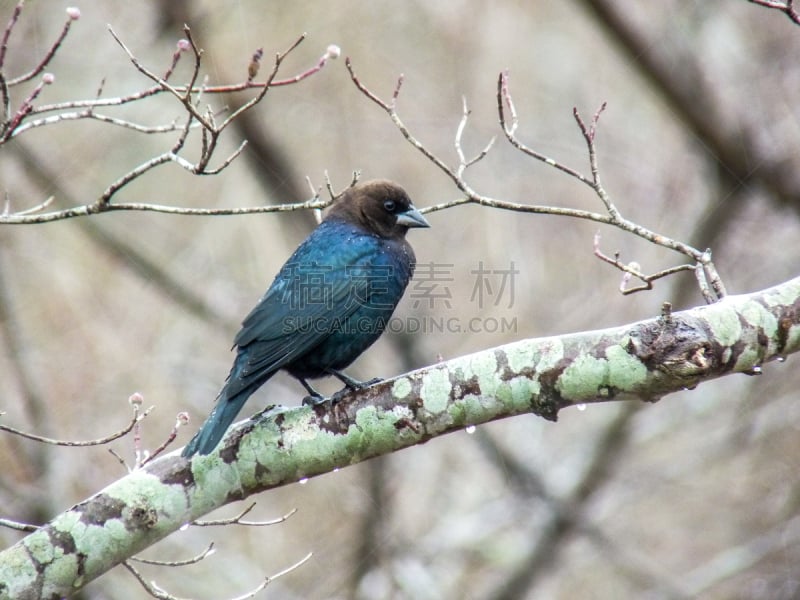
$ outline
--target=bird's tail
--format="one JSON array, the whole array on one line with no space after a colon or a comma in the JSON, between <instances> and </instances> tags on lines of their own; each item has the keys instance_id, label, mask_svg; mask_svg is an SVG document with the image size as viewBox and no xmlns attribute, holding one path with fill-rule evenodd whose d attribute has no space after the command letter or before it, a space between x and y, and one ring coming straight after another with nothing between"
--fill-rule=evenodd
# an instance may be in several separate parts
<instances>
[{"instance_id":1,"label":"bird's tail","mask_svg":"<svg viewBox=\"0 0 800 600\"><path fill-rule=\"evenodd\" d=\"M204 455L212 452L238 414L253 390L246 389L229 398L226 394L226 389L223 389L212 412L195 435L182 451L182 456L188 458L197 453Z\"/></svg>"}]
</instances>

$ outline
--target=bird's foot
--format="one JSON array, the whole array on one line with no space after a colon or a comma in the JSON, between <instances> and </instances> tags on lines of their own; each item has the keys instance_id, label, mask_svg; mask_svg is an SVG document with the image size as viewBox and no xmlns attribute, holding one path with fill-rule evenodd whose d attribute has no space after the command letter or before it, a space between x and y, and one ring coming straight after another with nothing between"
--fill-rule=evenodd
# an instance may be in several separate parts
<instances>
[{"instance_id":1,"label":"bird's foot","mask_svg":"<svg viewBox=\"0 0 800 600\"><path fill-rule=\"evenodd\" d=\"M304 406L314 407L323 405L331 399L325 397L320 394L312 394L314 395L309 395L303 398L302 403L303 407Z\"/></svg>"},{"instance_id":2,"label":"bird's foot","mask_svg":"<svg viewBox=\"0 0 800 600\"><path fill-rule=\"evenodd\" d=\"M309 395L303 398L302 403L303 406L310 406L312 407L319 406L325 403L328 399L321 394L316 390L303 378L298 379L303 386L308 391Z\"/></svg>"},{"instance_id":3,"label":"bird's foot","mask_svg":"<svg viewBox=\"0 0 800 600\"><path fill-rule=\"evenodd\" d=\"M330 399L334 405L340 401L351 392L358 391L366 388L383 381L381 378L374 378L364 382L357 381L348 377L348 381L345 381L345 387L333 394Z\"/></svg>"},{"instance_id":4,"label":"bird's foot","mask_svg":"<svg viewBox=\"0 0 800 600\"><path fill-rule=\"evenodd\" d=\"M377 377L363 382L353 381L354 385L347 385L348 388L355 391L363 389L382 382L385 379Z\"/></svg>"},{"instance_id":5,"label":"bird's foot","mask_svg":"<svg viewBox=\"0 0 800 600\"><path fill-rule=\"evenodd\" d=\"M340 371L333 369L329 369L328 373L335 376L345 385L347 389L354 390L359 390L380 382L384 380L380 378L374 378L368 381L364 382L359 381L351 377Z\"/></svg>"}]
</instances>

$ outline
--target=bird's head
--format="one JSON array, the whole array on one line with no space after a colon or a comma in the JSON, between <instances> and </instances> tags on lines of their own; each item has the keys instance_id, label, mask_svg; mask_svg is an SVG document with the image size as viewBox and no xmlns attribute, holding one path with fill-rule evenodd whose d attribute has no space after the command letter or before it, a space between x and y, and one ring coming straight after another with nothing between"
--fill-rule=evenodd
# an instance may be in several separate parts
<instances>
[{"instance_id":1,"label":"bird's head","mask_svg":"<svg viewBox=\"0 0 800 600\"><path fill-rule=\"evenodd\" d=\"M325 219L335 218L358 224L364 228L384 238L403 238L410 227L431 227L426 219L413 205L406 192L399 185L387 180L372 180L350 187L332 206Z\"/></svg>"}]
</instances>

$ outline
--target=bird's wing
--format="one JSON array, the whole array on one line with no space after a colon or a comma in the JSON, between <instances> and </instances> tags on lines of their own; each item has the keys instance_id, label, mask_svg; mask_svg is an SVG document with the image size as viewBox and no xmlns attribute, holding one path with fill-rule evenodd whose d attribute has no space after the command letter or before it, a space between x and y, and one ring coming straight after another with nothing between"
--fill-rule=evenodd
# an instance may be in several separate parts
<instances>
[{"instance_id":1,"label":"bird's wing","mask_svg":"<svg viewBox=\"0 0 800 600\"><path fill-rule=\"evenodd\" d=\"M317 260L298 260L298 252L286 263L267 292L244 321L234 341L244 362L239 364L238 375L243 387L267 373L273 373L314 348L328 336L332 325L342 322L356 310L366 297L369 285L368 277L358 275L358 268L368 269L375 250L371 244L350 244L325 258Z\"/></svg>"}]
</instances>

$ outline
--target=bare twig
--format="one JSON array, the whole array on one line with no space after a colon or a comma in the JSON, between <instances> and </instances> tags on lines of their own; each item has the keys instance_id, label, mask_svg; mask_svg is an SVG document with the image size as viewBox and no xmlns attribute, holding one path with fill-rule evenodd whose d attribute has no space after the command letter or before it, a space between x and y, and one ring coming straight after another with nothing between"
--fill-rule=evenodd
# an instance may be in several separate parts
<instances>
[{"instance_id":1,"label":"bare twig","mask_svg":"<svg viewBox=\"0 0 800 600\"><path fill-rule=\"evenodd\" d=\"M37 65L29 72L14 78L10 78L6 76L3 69L8 48L8 41L12 32L18 21L25 1L21 0L17 4L5 29L0 44L0 96L2 96L3 112L0 122L0 144L4 143L14 135L22 122L33 110L33 101L38 97L44 86L53 83L54 77L51 73L42 73L60 48L70 29L72 22L80 17L80 11L76 8L67 8L67 18L60 34ZM11 111L11 99L9 88L31 80L41 74L41 81L28 96L20 104L12 116Z\"/></svg>"},{"instance_id":2,"label":"bare twig","mask_svg":"<svg viewBox=\"0 0 800 600\"><path fill-rule=\"evenodd\" d=\"M305 38L305 34L303 34L283 52L276 55L273 68L259 94L252 98L247 102L229 115L216 130L220 132L241 114L249 110L261 101L267 93L276 77L282 62ZM323 61L328 60L323 57Z\"/></svg>"},{"instance_id":3,"label":"bare twig","mask_svg":"<svg viewBox=\"0 0 800 600\"><path fill-rule=\"evenodd\" d=\"M59 49L70 30L72 22L80 18L80 11L76 8L67 8L67 18L58 37L50 47L37 66L29 72L25 74L7 81L9 87L28 81L32 79L44 71ZM0 59L0 69L2 66L2 59Z\"/></svg>"},{"instance_id":4,"label":"bare twig","mask_svg":"<svg viewBox=\"0 0 800 600\"><path fill-rule=\"evenodd\" d=\"M10 85L24 82L41 73L59 49L69 30L70 23L81 15L77 9L67 9L68 19L62 31L37 67L23 76L9 80L2 71L10 35L19 18L24 2L20 1L4 31L0 45L0 86L6 117L0 120L0 144L31 129L51 125L63 121L90 119L144 133L179 132L178 136L171 149L145 161L112 182L94 203L62 210L42 213L43 206L15 212L7 210L0 214L0 224L20 224L39 223L94 214L108 210L143 210L183 214L246 214L260 211L265 207L226 210L202 209L196 211L152 204L130 204L110 209L112 199L121 189L158 166L172 162L196 175L215 175L230 165L243 151L246 144L245 140L217 166L210 166L222 131L237 118L260 102L271 87L297 83L320 71L329 61L339 56L339 47L331 44L313 66L289 78L277 79L280 64L306 38L304 33L283 52L276 55L274 67L265 81L257 82L253 80L258 71L257 64L248 82L230 85L209 86L207 81L199 82L203 52L195 41L189 28L184 26L185 38L178 41L169 65L161 77L144 65L110 26L108 31L126 54L135 68L156 84L131 95L114 98L101 98L103 84L99 88L95 99L34 106L44 86L55 81L52 75L44 74L42 80L11 114L11 101L8 91ZM94 113L98 107L111 107L138 101L164 92L172 94L180 103L187 116L181 123L177 119L168 124L154 126L134 123L125 119ZM200 101L204 94L231 93L255 88L258 93L218 123L215 111L201 106ZM169 82L183 54L191 50L194 60L188 85L174 86ZM180 155L192 130L201 129L201 152L197 162L191 162ZM315 201L310 207L304 203L296 208L321 208ZM261 56L258 52L253 61L257 63Z\"/></svg>"},{"instance_id":5,"label":"bare twig","mask_svg":"<svg viewBox=\"0 0 800 600\"><path fill-rule=\"evenodd\" d=\"M515 203L495 199L479 194L468 185L463 176L466 167L485 157L491 147L491 143L474 159L468 162L461 149L461 139L469 113L465 102L454 143L459 162L458 167L452 168L432 152L414 136L401 120L395 108L403 79L400 75L390 101L384 101L361 81L348 58L345 63L352 80L361 93L386 112L405 139L451 179L464 197L429 207L423 212L432 212L470 203L508 210L575 217L615 226L656 244L686 255L695 260L703 271L708 271L708 285L702 291L705 298L719 299L725 295L724 287L711 260L710 252L697 250L689 245L654 232L622 217L601 183L595 143L598 120L606 104L601 105L587 125L577 110L573 109L573 115L587 144L591 173L591 177L587 177L575 170L526 146L515 135L519 120L509 89L507 72L501 73L498 79L497 94L497 103L501 127L506 137L513 146L524 153L553 167L577 179L594 190L603 203L608 214L558 207ZM680 267L666 274L689 269Z\"/></svg>"},{"instance_id":6,"label":"bare twig","mask_svg":"<svg viewBox=\"0 0 800 600\"><path fill-rule=\"evenodd\" d=\"M619 252L615 253L613 258L606 255L600 250L600 234L596 233L594 240L594 253L597 257L623 271L623 276L619 290L623 295L627 295L641 291L650 290L653 288L652 282L658 279L683 271L689 270L694 271L698 269L698 265L688 264L679 265L648 275L643 273L639 264L635 262L623 263L619 260ZM642 281L642 285L631 287L627 287L631 277L635 277Z\"/></svg>"},{"instance_id":7,"label":"bare twig","mask_svg":"<svg viewBox=\"0 0 800 600\"><path fill-rule=\"evenodd\" d=\"M140 467L145 465L157 457L166 450L172 442L176 439L178 431L181 427L189 422L189 415L185 412L180 412L176 417L175 423L170 433L161 445L160 445L151 453L142 459L138 464Z\"/></svg>"},{"instance_id":8,"label":"bare twig","mask_svg":"<svg viewBox=\"0 0 800 600\"><path fill-rule=\"evenodd\" d=\"M13 116L8 120L0 125L0 145L12 137L19 126L26 117L31 112L34 100L37 98L45 86L54 83L54 75L45 72L40 81L29 95L23 100Z\"/></svg>"},{"instance_id":9,"label":"bare twig","mask_svg":"<svg viewBox=\"0 0 800 600\"><path fill-rule=\"evenodd\" d=\"M266 577L262 584L247 594L237 597L231 600L246 600L255 596L259 592L267 587L267 585L278 578L287 574L297 569L310 559L314 555L310 551L307 555L294 564L271 576Z\"/></svg>"},{"instance_id":10,"label":"bare twig","mask_svg":"<svg viewBox=\"0 0 800 600\"><path fill-rule=\"evenodd\" d=\"M412 134L402 121L396 111L396 106L403 80L403 74L399 76L393 92L391 102L384 101L363 84L355 72L349 56L345 63L352 81L363 94L386 112L405 139L450 178L454 183L466 196L461 203L479 202L479 195L471 189L459 174L458 170L450 167L418 140Z\"/></svg>"},{"instance_id":11,"label":"bare twig","mask_svg":"<svg viewBox=\"0 0 800 600\"><path fill-rule=\"evenodd\" d=\"M153 406L141 413L134 406L134 415L130 423L123 429L107 436L98 439L81 441L65 440L59 440L33 434L5 425L0 424L0 431L4 431L10 433L35 441L58 446L79 447L84 447L102 445L123 437L127 434L153 410Z\"/></svg>"},{"instance_id":12,"label":"bare twig","mask_svg":"<svg viewBox=\"0 0 800 600\"><path fill-rule=\"evenodd\" d=\"M185 207L146 203L110 203L100 206L96 203L88 205L77 206L61 210L38 214L28 214L30 210L23 213L0 214L0 224L31 224L51 222L66 219L91 215L102 212L123 211L137 211L154 212L177 215L196 216L242 215L327 208L332 201L314 197L302 202L248 207L218 208L205 208Z\"/></svg>"},{"instance_id":13,"label":"bare twig","mask_svg":"<svg viewBox=\"0 0 800 600\"><path fill-rule=\"evenodd\" d=\"M9 38L13 29L18 21L20 15L24 4L24 0L19 0L15 6L11 16L4 30L1 43L0 41L0 71L3 68L7 51Z\"/></svg>"},{"instance_id":14,"label":"bare twig","mask_svg":"<svg viewBox=\"0 0 800 600\"><path fill-rule=\"evenodd\" d=\"M142 574L132 565L130 560L122 561L122 564L137 580L147 593L151 596L160 600L179 600L178 598L168 593L157 585L155 582L147 582Z\"/></svg>"},{"instance_id":15,"label":"bare twig","mask_svg":"<svg viewBox=\"0 0 800 600\"><path fill-rule=\"evenodd\" d=\"M326 52L321 56L316 65L292 77L284 79L274 79L266 83L254 85L261 85L273 87L289 85L295 84L320 71L326 64L328 60L336 59L341 55L341 50L337 45L331 44L326 48Z\"/></svg>"},{"instance_id":16,"label":"bare twig","mask_svg":"<svg viewBox=\"0 0 800 600\"><path fill-rule=\"evenodd\" d=\"M114 194L132 181L160 165L172 161L194 174L211 175L217 174L228 166L244 151L245 141L216 168L209 168L209 164L216 150L220 136L224 129L245 112L252 108L262 101L276 77L282 62L305 38L305 34L292 43L287 50L276 55L273 69L257 95L252 98L225 118L220 124L216 123L213 111L209 108L204 111L199 107L199 95L208 88L205 84L198 90L198 98L193 97L200 71L203 52L197 45L188 26L184 26L184 33L186 37L185 44L179 44L179 50L187 47L191 49L195 58L189 85L182 89L176 88L142 64L110 26L109 31L128 56L134 67L164 90L169 92L178 99L188 114L188 118L177 141L171 150L149 160L125 174L107 188L96 204L97 210L103 210L110 202ZM185 143L192 125L196 121L202 129L202 144L200 158L195 164L182 158L179 154ZM315 68L310 69L295 80L298 81L321 69L328 59L337 55L330 47ZM257 67L253 67L257 54L251 63L251 72L257 71ZM177 61L179 51L173 57L173 66Z\"/></svg>"},{"instance_id":17,"label":"bare twig","mask_svg":"<svg viewBox=\"0 0 800 600\"><path fill-rule=\"evenodd\" d=\"M0 527L5 527L11 529L19 531L30 532L36 531L39 527L35 525L23 523L18 522L3 518L0 518Z\"/></svg>"},{"instance_id":18,"label":"bare twig","mask_svg":"<svg viewBox=\"0 0 800 600\"><path fill-rule=\"evenodd\" d=\"M685 270L704 271L707 276L705 285L701 282L701 292L707 301L715 301L725 296L726 291L711 259L710 250L701 251L687 244L661 235L623 217L612 201L610 196L601 183L595 142L599 118L607 105L603 103L587 125L577 109L573 109L573 115L587 145L591 174L590 179L575 170L539 153L522 143L514 134L518 123L518 119L508 85L508 73L503 71L498 78L497 103L501 126L508 140L515 148L532 157L560 170L592 188L605 206L609 219L607 223L645 239L655 244L683 254L695 260L697 264L677 267L649 276L629 271L633 276L646 278L644 287L626 289L624 280L621 290L625 293L630 293L644 289L651 289L653 280ZM596 247L595 255L619 267L613 260L599 254ZM511 121L507 121L506 107L511 114ZM550 214L560 214L554 210Z\"/></svg>"},{"instance_id":19,"label":"bare twig","mask_svg":"<svg viewBox=\"0 0 800 600\"><path fill-rule=\"evenodd\" d=\"M55 196L51 196L39 204L19 212L12 213L10 208L11 202L7 196L2 213L0 213L0 219L3 217L8 217L13 214L21 217L37 213L43 210L53 202Z\"/></svg>"},{"instance_id":20,"label":"bare twig","mask_svg":"<svg viewBox=\"0 0 800 600\"><path fill-rule=\"evenodd\" d=\"M119 37L110 25L107 30L127 55L129 60L138 71L154 82L165 91L169 92L181 102L188 113L202 124L206 128L212 128L211 124L207 122L204 116L194 104L192 100L192 91L195 82L199 74L202 51L195 45L188 29L184 29L195 55L195 64L192 74L192 82L186 91L181 91L178 90L161 77L149 69L142 63Z\"/></svg>"},{"instance_id":21,"label":"bare twig","mask_svg":"<svg viewBox=\"0 0 800 600\"><path fill-rule=\"evenodd\" d=\"M16 128L11 137L16 137L30 129L53 125L60 122L89 119L112 125L121 127L145 134L155 134L168 133L182 130L186 126L175 120L165 125L148 125L140 124L127 120L96 113L91 108L78 112L66 112L38 119L26 120L24 124ZM192 123L190 127L195 130L200 124Z\"/></svg>"},{"instance_id":22,"label":"bare twig","mask_svg":"<svg viewBox=\"0 0 800 600\"><path fill-rule=\"evenodd\" d=\"M257 503L253 502L235 517L224 519L201 521L194 521L191 525L200 526L222 526L235 524L238 525L259 527L272 525L281 523L287 520L297 512L296 507L284 515L275 519L264 521L244 521L243 517L253 510Z\"/></svg>"},{"instance_id":23,"label":"bare twig","mask_svg":"<svg viewBox=\"0 0 800 600\"><path fill-rule=\"evenodd\" d=\"M796 24L800 25L800 14L794 6L794 0L748 0L752 3L769 8L778 10L786 14L788 18Z\"/></svg>"},{"instance_id":24,"label":"bare twig","mask_svg":"<svg viewBox=\"0 0 800 600\"><path fill-rule=\"evenodd\" d=\"M498 78L497 103L501 127L508 141L517 149L529 156L561 171L587 185L593 188L593 183L579 172L527 146L520 141L514 136L519 124L519 119L508 86L509 77L508 72L504 70Z\"/></svg>"},{"instance_id":25,"label":"bare twig","mask_svg":"<svg viewBox=\"0 0 800 600\"><path fill-rule=\"evenodd\" d=\"M214 553L214 542L211 542L205 550L199 554L181 561L162 561L150 559L146 559L139 557L133 557L129 560L143 564L162 566L175 567L186 566L199 563L204 559Z\"/></svg>"},{"instance_id":26,"label":"bare twig","mask_svg":"<svg viewBox=\"0 0 800 600\"><path fill-rule=\"evenodd\" d=\"M176 596L170 594L161 588L154 582L147 582L142 574L132 565L130 560L127 560L122 563L135 577L150 596L163 600L179 600ZM312 557L312 553L308 553L305 557L283 570L270 576L266 576L262 582L257 587L243 595L230 599L232 600L245 600L253 597L268 586L271 582L299 568Z\"/></svg>"},{"instance_id":27,"label":"bare twig","mask_svg":"<svg viewBox=\"0 0 800 600\"><path fill-rule=\"evenodd\" d=\"M482 151L471 159L466 159L462 148L461 141L469 116L472 112L468 109L466 97L462 97L462 116L457 129L454 141L454 146L459 159L459 165L457 171L457 176L462 177L466 169L483 159L489 152L495 141L495 137L492 137Z\"/></svg>"},{"instance_id":28,"label":"bare twig","mask_svg":"<svg viewBox=\"0 0 800 600\"><path fill-rule=\"evenodd\" d=\"M322 55L317 64L295 76L283 79L276 79L269 83L263 82L248 82L228 84L197 86L193 87L178 85L173 86L173 90L182 93L201 94L199 93L218 95L259 89L266 86L275 87L290 85L297 83L320 71L330 58L335 58L331 49L337 46L330 46L326 53ZM166 91L161 85L155 85L125 96L109 98L98 98L91 100L76 100L37 106L30 113L37 114L87 108L115 107L139 101L162 93ZM166 81L167 76L160 78Z\"/></svg>"}]
</instances>

